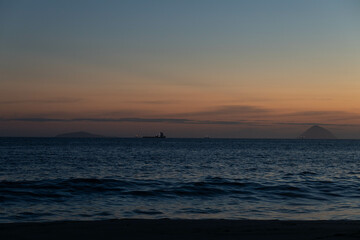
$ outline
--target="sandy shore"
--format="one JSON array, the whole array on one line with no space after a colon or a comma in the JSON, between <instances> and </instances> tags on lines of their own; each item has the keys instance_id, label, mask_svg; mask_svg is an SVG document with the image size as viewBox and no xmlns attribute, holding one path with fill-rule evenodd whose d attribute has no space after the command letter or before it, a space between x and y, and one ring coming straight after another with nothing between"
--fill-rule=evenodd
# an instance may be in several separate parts
<instances>
[{"instance_id":1,"label":"sandy shore","mask_svg":"<svg viewBox=\"0 0 360 240\"><path fill-rule=\"evenodd\" d=\"M75 239L103 239L187 239L247 239L251 240L262 239L284 239L289 240L300 239L304 239L308 240L313 239L360 239L360 221L262 221L242 220L238 221L228 220L170 220L166 219L158 220L153 220L127 219L125 220L112 220L100 221L78 222L74 221L64 222L32 223L18 223L0 224L0 239L35 239L39 240L46 239L62 239L66 240Z\"/></svg>"}]
</instances>

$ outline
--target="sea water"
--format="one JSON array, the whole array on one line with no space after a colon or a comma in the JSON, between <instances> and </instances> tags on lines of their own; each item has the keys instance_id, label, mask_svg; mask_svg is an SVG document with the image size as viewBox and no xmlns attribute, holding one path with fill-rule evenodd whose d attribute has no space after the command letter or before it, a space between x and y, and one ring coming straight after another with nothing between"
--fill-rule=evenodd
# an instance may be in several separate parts
<instances>
[{"instance_id":1,"label":"sea water","mask_svg":"<svg viewBox=\"0 0 360 240\"><path fill-rule=\"evenodd\" d=\"M238 219L360 219L360 140L297 140L205 139L127 139L114 138L92 139L24 138L0 138L0 222L16 222L70 220L89 220L129 218Z\"/></svg>"}]
</instances>

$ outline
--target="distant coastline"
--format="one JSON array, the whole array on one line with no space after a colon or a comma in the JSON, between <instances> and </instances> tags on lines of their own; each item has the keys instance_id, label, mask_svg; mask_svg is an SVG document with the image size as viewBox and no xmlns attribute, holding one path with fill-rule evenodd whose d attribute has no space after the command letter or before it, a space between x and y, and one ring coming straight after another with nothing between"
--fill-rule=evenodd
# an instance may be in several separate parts
<instances>
[{"instance_id":1,"label":"distant coastline","mask_svg":"<svg viewBox=\"0 0 360 240\"><path fill-rule=\"evenodd\" d=\"M250 139L257 140L255 139L262 140L295 140L293 139L302 140L359 140L359 138L339 138L336 136L329 130L323 127L316 125L314 125L303 132L303 133L293 137L240 137L208 137L210 136L202 137L169 137L175 139L202 139L206 140L213 139L231 139L235 140L237 139L252 140ZM82 131L78 131L74 132L61 133L54 136L0 136L0 138L53 138L51 137L58 138L130 138L128 139L135 138L168 138L163 132L159 132L159 134L155 135L146 135L140 136L142 135L128 136L111 136L96 134L90 132Z\"/></svg>"},{"instance_id":2,"label":"distant coastline","mask_svg":"<svg viewBox=\"0 0 360 240\"><path fill-rule=\"evenodd\" d=\"M217 137L206 138L202 137L165 137L168 139L193 139L214 140L218 139L239 140L323 140L325 141L330 140L334 141L339 140L339 141L346 140L360 140L360 138L345 138L325 139L308 139L302 138L298 137L292 138L279 138L281 137L275 138L271 138L267 137L261 138L245 138L247 137L241 138L242 137L237 138ZM8 138L63 138L61 137L57 137L58 135L54 136L0 136L1 139ZM144 137L124 136L110 136L98 135L101 137L91 137L94 138L107 138L132 139L141 139Z\"/></svg>"}]
</instances>

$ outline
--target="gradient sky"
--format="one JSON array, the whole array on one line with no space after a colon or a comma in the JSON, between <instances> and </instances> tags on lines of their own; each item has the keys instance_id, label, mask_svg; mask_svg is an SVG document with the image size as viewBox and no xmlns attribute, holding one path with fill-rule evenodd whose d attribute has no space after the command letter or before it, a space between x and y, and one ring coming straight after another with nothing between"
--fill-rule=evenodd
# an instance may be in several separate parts
<instances>
[{"instance_id":1,"label":"gradient sky","mask_svg":"<svg viewBox=\"0 0 360 240\"><path fill-rule=\"evenodd\" d=\"M189 1L153 0L108 1L0 0L0 136L52 136L60 133L79 130L112 136L127 137L138 135L154 135L163 130L168 137L264 137L287 138L295 137L313 124L319 124L331 130L340 138L360 138L360 1L356 0L259 0L237 1L193 0Z\"/></svg>"}]
</instances>

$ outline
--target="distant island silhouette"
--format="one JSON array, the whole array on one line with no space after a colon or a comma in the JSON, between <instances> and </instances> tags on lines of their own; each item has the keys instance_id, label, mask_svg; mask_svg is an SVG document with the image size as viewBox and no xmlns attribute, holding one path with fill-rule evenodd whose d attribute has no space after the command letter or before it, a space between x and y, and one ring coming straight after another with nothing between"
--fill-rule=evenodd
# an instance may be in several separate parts
<instances>
[{"instance_id":1,"label":"distant island silhouette","mask_svg":"<svg viewBox=\"0 0 360 240\"><path fill-rule=\"evenodd\" d=\"M337 139L330 131L322 127L316 125L314 126L313 126L308 129L297 138L301 139Z\"/></svg>"},{"instance_id":2,"label":"distant island silhouette","mask_svg":"<svg viewBox=\"0 0 360 240\"><path fill-rule=\"evenodd\" d=\"M61 134L54 136L57 138L104 138L105 136L94 134L86 132L81 131L79 132L73 132Z\"/></svg>"}]
</instances>

